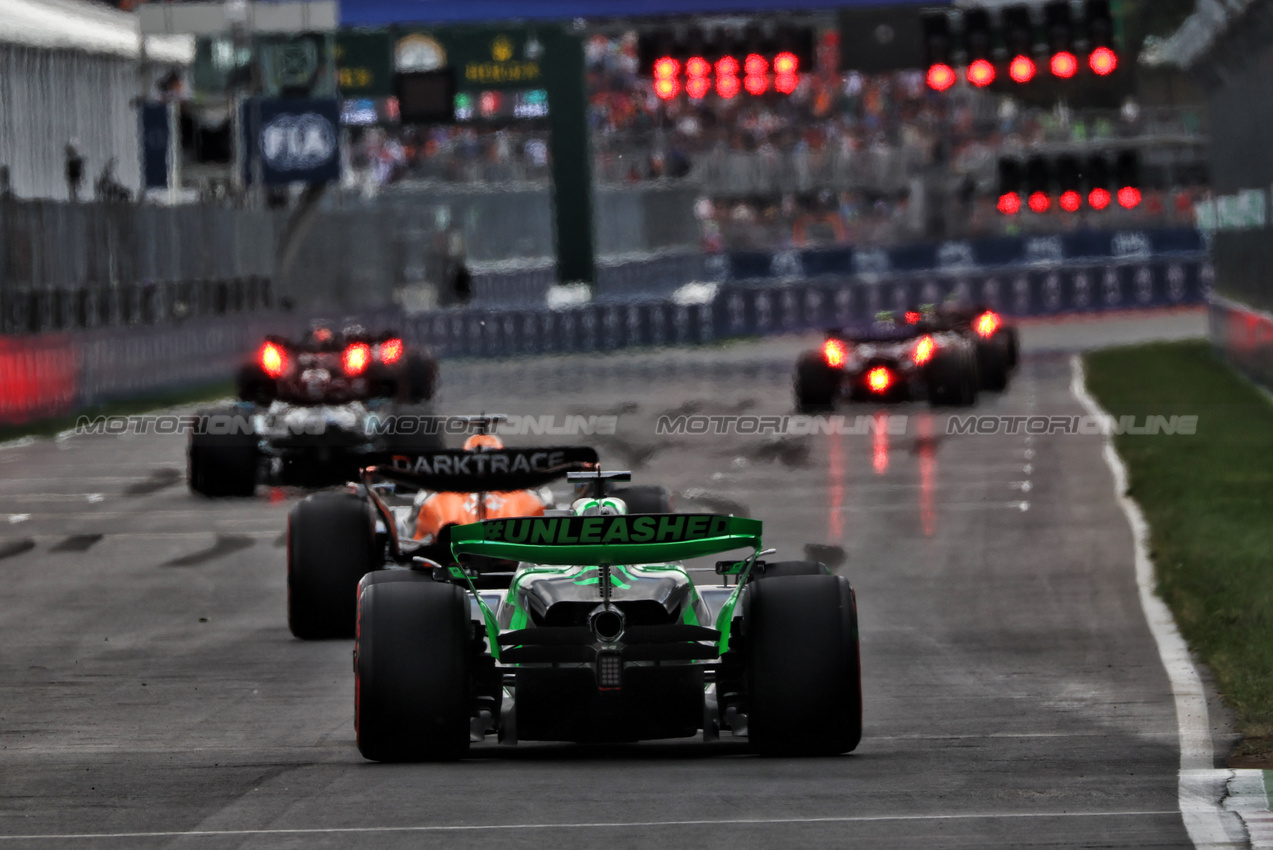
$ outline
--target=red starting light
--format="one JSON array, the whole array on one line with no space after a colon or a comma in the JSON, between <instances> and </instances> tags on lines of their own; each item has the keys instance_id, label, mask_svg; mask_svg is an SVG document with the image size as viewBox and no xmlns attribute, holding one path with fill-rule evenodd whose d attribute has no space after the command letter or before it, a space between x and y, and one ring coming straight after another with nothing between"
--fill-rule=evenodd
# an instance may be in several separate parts
<instances>
[{"instance_id":1,"label":"red starting light","mask_svg":"<svg viewBox=\"0 0 1273 850\"><path fill-rule=\"evenodd\" d=\"M1054 55L1051 60L1051 70L1054 76L1063 79L1069 79L1074 77L1078 69L1078 59L1070 52L1063 51Z\"/></svg>"},{"instance_id":2,"label":"red starting light","mask_svg":"<svg viewBox=\"0 0 1273 850\"><path fill-rule=\"evenodd\" d=\"M915 348L913 357L916 364L921 366L927 364L932 358L936 350L936 345L931 336L925 336L919 340Z\"/></svg>"},{"instance_id":3,"label":"red starting light","mask_svg":"<svg viewBox=\"0 0 1273 850\"><path fill-rule=\"evenodd\" d=\"M943 92L951 88L957 82L957 76L955 72L950 66L943 64L935 64L929 68L926 80L929 87L938 92Z\"/></svg>"},{"instance_id":4,"label":"red starting light","mask_svg":"<svg viewBox=\"0 0 1273 850\"><path fill-rule=\"evenodd\" d=\"M768 87L768 77L764 74L750 74L744 78L744 87L748 93L754 96L759 96L765 93Z\"/></svg>"},{"instance_id":5,"label":"red starting light","mask_svg":"<svg viewBox=\"0 0 1273 850\"><path fill-rule=\"evenodd\" d=\"M711 83L709 77L692 77L686 81L686 91L690 98L697 100L702 99L711 90Z\"/></svg>"},{"instance_id":6,"label":"red starting light","mask_svg":"<svg viewBox=\"0 0 1273 850\"><path fill-rule=\"evenodd\" d=\"M402 357L404 350L404 345L402 339L394 338L388 340L381 344L379 351L380 361L386 364L394 364Z\"/></svg>"},{"instance_id":7,"label":"red starting light","mask_svg":"<svg viewBox=\"0 0 1273 850\"><path fill-rule=\"evenodd\" d=\"M691 78L696 78L707 77L711 71L711 65L707 60L699 56L688 59L685 66L687 76Z\"/></svg>"},{"instance_id":8,"label":"red starting light","mask_svg":"<svg viewBox=\"0 0 1273 850\"><path fill-rule=\"evenodd\" d=\"M1115 71L1118 65L1118 57L1114 51L1106 47L1099 47L1089 55L1089 66L1094 73L1101 76L1107 76Z\"/></svg>"},{"instance_id":9,"label":"red starting light","mask_svg":"<svg viewBox=\"0 0 1273 850\"><path fill-rule=\"evenodd\" d=\"M878 366L873 368L868 372L866 380L868 388L873 392L879 394L885 393L893 383L893 377L890 371L886 367Z\"/></svg>"},{"instance_id":10,"label":"red starting light","mask_svg":"<svg viewBox=\"0 0 1273 850\"><path fill-rule=\"evenodd\" d=\"M1009 74L1012 80L1020 84L1029 83L1036 75L1037 71L1037 67L1034 61L1027 56L1023 55L1019 55L1011 61L1009 68Z\"/></svg>"},{"instance_id":11,"label":"red starting light","mask_svg":"<svg viewBox=\"0 0 1273 850\"><path fill-rule=\"evenodd\" d=\"M1028 200L1028 205L1030 210L1036 213L1045 213L1050 209L1051 201L1050 197L1042 191L1031 194Z\"/></svg>"},{"instance_id":12,"label":"red starting light","mask_svg":"<svg viewBox=\"0 0 1273 850\"><path fill-rule=\"evenodd\" d=\"M848 352L846 344L840 340L836 339L829 339L824 343L823 350L823 354L828 366L835 368L840 368L847 362Z\"/></svg>"},{"instance_id":13,"label":"red starting light","mask_svg":"<svg viewBox=\"0 0 1273 850\"><path fill-rule=\"evenodd\" d=\"M1022 205L1022 201L1020 195L1016 193L1006 193L1000 196L997 207L1000 212L1006 215L1015 215L1020 212Z\"/></svg>"},{"instance_id":14,"label":"red starting light","mask_svg":"<svg viewBox=\"0 0 1273 850\"><path fill-rule=\"evenodd\" d=\"M654 78L661 79L674 78L678 76L680 72L680 63L675 59L671 57L663 57L655 62L653 68Z\"/></svg>"},{"instance_id":15,"label":"red starting light","mask_svg":"<svg viewBox=\"0 0 1273 850\"><path fill-rule=\"evenodd\" d=\"M1088 200L1090 206L1094 209L1099 211L1108 208L1112 200L1111 194L1107 189L1101 188L1096 188L1089 193Z\"/></svg>"},{"instance_id":16,"label":"red starting light","mask_svg":"<svg viewBox=\"0 0 1273 850\"><path fill-rule=\"evenodd\" d=\"M773 62L773 66L775 74L781 75L798 73L799 67L799 62L795 54L788 52L782 52L775 56Z\"/></svg>"},{"instance_id":17,"label":"red starting light","mask_svg":"<svg viewBox=\"0 0 1273 850\"><path fill-rule=\"evenodd\" d=\"M283 375L287 368L288 362L287 354L283 348L273 342L266 342L262 347L259 353L259 362L263 370L269 377L277 379Z\"/></svg>"},{"instance_id":18,"label":"red starting light","mask_svg":"<svg viewBox=\"0 0 1273 850\"><path fill-rule=\"evenodd\" d=\"M342 363L345 372L350 375L358 375L365 371L371 360L371 350L367 344L359 342L349 345L343 354Z\"/></svg>"},{"instance_id":19,"label":"red starting light","mask_svg":"<svg viewBox=\"0 0 1273 850\"><path fill-rule=\"evenodd\" d=\"M1071 190L1063 193L1059 199L1059 205L1062 210L1071 213L1077 212L1080 208L1082 203L1082 199L1079 192Z\"/></svg>"},{"instance_id":20,"label":"red starting light","mask_svg":"<svg viewBox=\"0 0 1273 850\"><path fill-rule=\"evenodd\" d=\"M663 100L669 100L674 98L679 93L680 87L679 81L674 77L660 77L655 79L654 84L654 90L657 96Z\"/></svg>"},{"instance_id":21,"label":"red starting light","mask_svg":"<svg viewBox=\"0 0 1273 850\"><path fill-rule=\"evenodd\" d=\"M974 323L974 329L977 334L984 338L989 338L998 330L1002 323L1002 321L998 314L992 311L988 311L978 316Z\"/></svg>"},{"instance_id":22,"label":"red starting light","mask_svg":"<svg viewBox=\"0 0 1273 850\"><path fill-rule=\"evenodd\" d=\"M740 69L740 65L737 59L731 56L726 56L718 60L715 66L715 72L718 77L733 76L737 76Z\"/></svg>"},{"instance_id":23,"label":"red starting light","mask_svg":"<svg viewBox=\"0 0 1273 850\"><path fill-rule=\"evenodd\" d=\"M789 74L779 74L775 76L774 85L775 90L783 94L791 94L798 87L799 76L793 72Z\"/></svg>"},{"instance_id":24,"label":"red starting light","mask_svg":"<svg viewBox=\"0 0 1273 850\"><path fill-rule=\"evenodd\" d=\"M980 59L973 62L967 69L967 78L970 83L979 88L982 88L993 83L996 77L996 70L992 63L984 59Z\"/></svg>"},{"instance_id":25,"label":"red starting light","mask_svg":"<svg viewBox=\"0 0 1273 850\"><path fill-rule=\"evenodd\" d=\"M736 76L721 76L717 78L716 87L717 94L723 99L731 99L739 93L740 89L740 82Z\"/></svg>"},{"instance_id":26,"label":"red starting light","mask_svg":"<svg viewBox=\"0 0 1273 850\"><path fill-rule=\"evenodd\" d=\"M1134 187L1127 186L1119 190L1118 195L1118 201L1120 205L1126 209L1132 209L1138 206L1142 200L1142 194L1140 190Z\"/></svg>"},{"instance_id":27,"label":"red starting light","mask_svg":"<svg viewBox=\"0 0 1273 850\"><path fill-rule=\"evenodd\" d=\"M747 76L763 75L768 73L769 65L768 61L762 55L753 53L748 55L745 59L743 65L744 71Z\"/></svg>"}]
</instances>

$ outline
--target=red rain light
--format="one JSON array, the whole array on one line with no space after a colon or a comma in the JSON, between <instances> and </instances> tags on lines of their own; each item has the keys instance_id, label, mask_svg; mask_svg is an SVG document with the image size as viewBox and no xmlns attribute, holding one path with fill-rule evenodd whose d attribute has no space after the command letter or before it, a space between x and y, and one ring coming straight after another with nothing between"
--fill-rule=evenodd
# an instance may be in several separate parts
<instances>
[{"instance_id":1,"label":"red rain light","mask_svg":"<svg viewBox=\"0 0 1273 850\"><path fill-rule=\"evenodd\" d=\"M287 354L281 347L272 342L266 342L262 347L259 354L259 361L262 368L269 377L277 379L287 370Z\"/></svg>"},{"instance_id":2,"label":"red rain light","mask_svg":"<svg viewBox=\"0 0 1273 850\"><path fill-rule=\"evenodd\" d=\"M1002 324L1001 318L994 311L988 311L978 316L974 323L974 329L977 334L984 338L988 338L994 334Z\"/></svg>"},{"instance_id":3,"label":"red rain light","mask_svg":"<svg viewBox=\"0 0 1273 850\"><path fill-rule=\"evenodd\" d=\"M402 356L404 349L403 340L396 338L385 341L386 342L382 343L379 350L380 360L386 364L392 364L397 362Z\"/></svg>"},{"instance_id":4,"label":"red rain light","mask_svg":"<svg viewBox=\"0 0 1273 850\"><path fill-rule=\"evenodd\" d=\"M1111 192L1103 188L1096 188L1089 193L1088 200L1090 206L1096 210L1104 210L1109 206L1112 200Z\"/></svg>"},{"instance_id":5,"label":"red rain light","mask_svg":"<svg viewBox=\"0 0 1273 850\"><path fill-rule=\"evenodd\" d=\"M1036 192L1031 194L1028 200L1028 205L1031 211L1038 213L1044 213L1049 210L1051 202L1050 198L1045 192Z\"/></svg>"},{"instance_id":6,"label":"red rain light","mask_svg":"<svg viewBox=\"0 0 1273 850\"><path fill-rule=\"evenodd\" d=\"M871 369L868 373L866 378L868 387L871 391L878 394L882 394L887 391L893 382L893 376L887 368L882 366L878 366Z\"/></svg>"},{"instance_id":7,"label":"red rain light","mask_svg":"<svg viewBox=\"0 0 1273 850\"><path fill-rule=\"evenodd\" d=\"M925 365L931 360L936 350L936 345L931 336L925 336L919 340L914 351L914 362L918 365Z\"/></svg>"},{"instance_id":8,"label":"red rain light","mask_svg":"<svg viewBox=\"0 0 1273 850\"><path fill-rule=\"evenodd\" d=\"M655 62L653 68L654 77L657 79L666 78L674 78L678 76L680 72L680 63L675 59L671 57L663 57Z\"/></svg>"},{"instance_id":9,"label":"red rain light","mask_svg":"<svg viewBox=\"0 0 1273 850\"><path fill-rule=\"evenodd\" d=\"M996 77L996 71L993 65L988 61L984 59L980 59L973 62L967 69L967 77L968 81L978 88L982 88L993 83Z\"/></svg>"},{"instance_id":10,"label":"red rain light","mask_svg":"<svg viewBox=\"0 0 1273 850\"><path fill-rule=\"evenodd\" d=\"M797 88L799 79L798 75L794 73L788 74L779 74L775 76L774 83L775 90L783 94L791 94Z\"/></svg>"},{"instance_id":11,"label":"red rain light","mask_svg":"<svg viewBox=\"0 0 1273 850\"><path fill-rule=\"evenodd\" d=\"M657 96L663 100L669 100L675 97L679 93L680 87L679 81L673 77L661 77L654 80L654 90ZM692 83L697 80L691 80Z\"/></svg>"},{"instance_id":12,"label":"red rain light","mask_svg":"<svg viewBox=\"0 0 1273 850\"><path fill-rule=\"evenodd\" d=\"M717 78L716 87L717 94L722 98L727 100L732 98L738 94L740 90L740 84L738 78L734 76L723 76Z\"/></svg>"},{"instance_id":13,"label":"red rain light","mask_svg":"<svg viewBox=\"0 0 1273 850\"><path fill-rule=\"evenodd\" d=\"M846 344L840 340L836 339L829 339L824 343L823 350L824 358L829 366L836 368L842 367L847 361L848 353Z\"/></svg>"},{"instance_id":14,"label":"red rain light","mask_svg":"<svg viewBox=\"0 0 1273 850\"><path fill-rule=\"evenodd\" d=\"M743 65L746 76L763 75L768 73L769 63L762 55L753 53L748 55L745 59Z\"/></svg>"},{"instance_id":15,"label":"red rain light","mask_svg":"<svg viewBox=\"0 0 1273 850\"><path fill-rule=\"evenodd\" d=\"M711 71L711 65L702 57L695 56L687 60L685 67L687 76L691 78L701 77L705 77L709 75Z\"/></svg>"},{"instance_id":16,"label":"red rain light","mask_svg":"<svg viewBox=\"0 0 1273 850\"><path fill-rule=\"evenodd\" d=\"M767 75L760 74L749 75L744 78L744 87L748 93L754 96L759 96L765 93L768 87L768 80Z\"/></svg>"},{"instance_id":17,"label":"red rain light","mask_svg":"<svg viewBox=\"0 0 1273 850\"><path fill-rule=\"evenodd\" d=\"M1019 55L1012 60L1009 67L1009 74L1012 80L1018 83L1022 84L1030 82L1035 76L1037 72L1037 67L1034 61L1027 56L1023 55Z\"/></svg>"},{"instance_id":18,"label":"red rain light","mask_svg":"<svg viewBox=\"0 0 1273 850\"><path fill-rule=\"evenodd\" d=\"M699 76L688 79L686 83L686 91L690 98L698 100L703 98L710 91L711 85L710 78Z\"/></svg>"},{"instance_id":19,"label":"red rain light","mask_svg":"<svg viewBox=\"0 0 1273 850\"><path fill-rule=\"evenodd\" d=\"M1124 187L1118 191L1118 201L1120 205L1126 209L1133 209L1141 203L1142 199L1142 194L1140 190L1134 187Z\"/></svg>"},{"instance_id":20,"label":"red rain light","mask_svg":"<svg viewBox=\"0 0 1273 850\"><path fill-rule=\"evenodd\" d=\"M786 51L775 56L773 62L774 73L780 75L797 73L799 66L798 58L792 53Z\"/></svg>"},{"instance_id":21,"label":"red rain light","mask_svg":"<svg viewBox=\"0 0 1273 850\"><path fill-rule=\"evenodd\" d=\"M928 86L937 92L943 92L951 88L957 80L956 72L949 66L944 64L936 64L930 67L926 79Z\"/></svg>"},{"instance_id":22,"label":"red rain light","mask_svg":"<svg viewBox=\"0 0 1273 850\"><path fill-rule=\"evenodd\" d=\"M1054 55L1051 60L1051 70L1054 76L1064 79L1070 79L1076 75L1078 68L1078 61L1074 54L1064 51Z\"/></svg>"},{"instance_id":23,"label":"red rain light","mask_svg":"<svg viewBox=\"0 0 1273 850\"><path fill-rule=\"evenodd\" d=\"M1118 67L1118 57L1114 51L1106 47L1099 47L1089 55L1089 66L1094 73L1101 76L1108 76Z\"/></svg>"},{"instance_id":24,"label":"red rain light","mask_svg":"<svg viewBox=\"0 0 1273 850\"><path fill-rule=\"evenodd\" d=\"M1059 205L1064 211L1072 213L1076 212L1080 209L1082 202L1081 194L1073 190L1062 193L1059 200Z\"/></svg>"},{"instance_id":25,"label":"red rain light","mask_svg":"<svg viewBox=\"0 0 1273 850\"><path fill-rule=\"evenodd\" d=\"M922 318L920 313L913 311L907 311L905 314L905 319L908 324L913 325L918 324Z\"/></svg>"},{"instance_id":26,"label":"red rain light","mask_svg":"<svg viewBox=\"0 0 1273 850\"><path fill-rule=\"evenodd\" d=\"M740 68L738 60L730 56L726 56L717 61L715 68L716 75L719 77L738 75Z\"/></svg>"},{"instance_id":27,"label":"red rain light","mask_svg":"<svg viewBox=\"0 0 1273 850\"><path fill-rule=\"evenodd\" d=\"M365 343L355 343L346 348L341 361L345 372L350 375L358 375L365 371L371 360L371 354L370 347Z\"/></svg>"},{"instance_id":28,"label":"red rain light","mask_svg":"<svg viewBox=\"0 0 1273 850\"><path fill-rule=\"evenodd\" d=\"M1016 193L1004 193L1000 198L997 207L1000 212L1006 215L1015 215L1020 212L1022 205L1022 201L1020 195Z\"/></svg>"}]
</instances>

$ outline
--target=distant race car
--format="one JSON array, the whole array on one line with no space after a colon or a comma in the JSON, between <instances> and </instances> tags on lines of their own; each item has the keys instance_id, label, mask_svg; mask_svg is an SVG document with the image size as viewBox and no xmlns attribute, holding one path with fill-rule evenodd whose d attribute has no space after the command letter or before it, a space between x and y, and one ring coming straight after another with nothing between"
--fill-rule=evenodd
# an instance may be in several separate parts
<instances>
[{"instance_id":1,"label":"distant race car","mask_svg":"<svg viewBox=\"0 0 1273 850\"><path fill-rule=\"evenodd\" d=\"M1008 325L1000 314L986 307L963 308L942 306L930 311L907 312L907 320L916 319L915 324L932 329L952 330L965 334L974 344L981 389L1000 391L1006 388L1011 374L1018 364L1019 346L1016 328Z\"/></svg>"},{"instance_id":2,"label":"distant race car","mask_svg":"<svg viewBox=\"0 0 1273 850\"><path fill-rule=\"evenodd\" d=\"M443 445L440 435L379 427L388 415L428 415L419 403L432 397L438 367L428 351L408 351L402 338L386 334L370 335L357 326L337 332L320 325L304 340L292 341L269 336L249 361L240 368L237 378L239 401L234 405L198 413L188 446L188 480L191 491L213 497L251 495L260 480L305 486L327 486L355 478L360 468L376 462L395 450L435 448Z\"/></svg>"},{"instance_id":3,"label":"distant race car","mask_svg":"<svg viewBox=\"0 0 1273 850\"><path fill-rule=\"evenodd\" d=\"M345 491L313 494L293 507L289 514L287 540L288 621L291 632L301 639L353 637L355 628L356 587L365 574L388 567L411 565L415 557L451 563L450 534L454 527L486 519L545 515L556 511L556 497L546 485L574 474L597 469L597 451L587 446L506 449L493 434L471 436L462 450L439 450L391 456L385 465L364 470L360 483ZM647 486L611 490L613 494L649 510L671 512L671 497L665 487ZM507 585L513 566L505 563L478 564L478 583L487 586ZM485 422L499 421L502 416L470 417Z\"/></svg>"},{"instance_id":4,"label":"distant race car","mask_svg":"<svg viewBox=\"0 0 1273 850\"><path fill-rule=\"evenodd\" d=\"M857 334L829 331L821 348L802 354L797 363L794 384L797 409L806 413L829 411L838 400L886 402L897 402L926 399L934 405L969 405L975 403L979 387L975 344L963 333L954 329L931 329L894 321L891 317L878 320L872 328Z\"/></svg>"},{"instance_id":5,"label":"distant race car","mask_svg":"<svg viewBox=\"0 0 1273 850\"><path fill-rule=\"evenodd\" d=\"M595 495L577 500L568 515L491 519L450 529L451 563L416 558L410 568L371 572L359 584L355 651L356 741L362 756L375 761L447 760L462 757L472 743L494 734L506 745L524 741L625 742L694 736L713 741L723 730L746 738L760 754L831 755L854 750L861 738L862 706L856 595L848 581L815 562L764 562L760 520L722 515L630 513L622 498ZM722 585L696 586L682 560L750 549L744 558L716 562ZM482 590L475 560L516 565L504 590ZM598 487L616 474L588 472Z\"/></svg>"}]
</instances>

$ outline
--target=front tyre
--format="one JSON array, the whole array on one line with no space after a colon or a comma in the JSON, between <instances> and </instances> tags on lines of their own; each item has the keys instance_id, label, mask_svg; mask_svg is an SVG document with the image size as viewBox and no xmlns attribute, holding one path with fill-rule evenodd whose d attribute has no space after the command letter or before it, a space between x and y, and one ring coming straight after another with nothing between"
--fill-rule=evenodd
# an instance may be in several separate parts
<instances>
[{"instance_id":1,"label":"front tyre","mask_svg":"<svg viewBox=\"0 0 1273 850\"><path fill-rule=\"evenodd\" d=\"M826 756L849 752L860 743L862 728L861 677L855 595L844 577L825 575L795 575L758 581L748 587L744 609L745 649L749 738L753 747L763 755L795 755Z\"/></svg>"},{"instance_id":2,"label":"front tyre","mask_svg":"<svg viewBox=\"0 0 1273 850\"><path fill-rule=\"evenodd\" d=\"M409 579L363 583L359 593L355 653L356 694L355 717L358 751L372 761L446 761L462 757L468 751L474 646L468 601L459 586Z\"/></svg>"},{"instance_id":3,"label":"front tyre","mask_svg":"<svg viewBox=\"0 0 1273 850\"><path fill-rule=\"evenodd\" d=\"M364 575L380 566L376 542L374 519L364 499L348 493L321 493L310 496L293 507L288 518L287 545L287 607L289 628L295 637L303 639L351 638L355 632L358 585Z\"/></svg>"}]
</instances>

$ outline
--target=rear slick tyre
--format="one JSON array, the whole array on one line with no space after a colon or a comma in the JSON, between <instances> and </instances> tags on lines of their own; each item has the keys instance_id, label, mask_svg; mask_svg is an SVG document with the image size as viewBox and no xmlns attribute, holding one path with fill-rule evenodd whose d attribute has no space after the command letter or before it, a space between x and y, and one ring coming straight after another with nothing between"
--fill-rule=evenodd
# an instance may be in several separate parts
<instances>
[{"instance_id":1,"label":"rear slick tyre","mask_svg":"<svg viewBox=\"0 0 1273 850\"><path fill-rule=\"evenodd\" d=\"M861 676L855 597L849 582L838 575L799 575L758 581L747 588L744 616L749 741L760 754L775 756L830 756L852 751L860 743L862 728Z\"/></svg>"},{"instance_id":2,"label":"rear slick tyre","mask_svg":"<svg viewBox=\"0 0 1273 850\"><path fill-rule=\"evenodd\" d=\"M797 412L801 414L812 414L830 412L833 408L836 392L837 372L827 365L818 351L810 351L802 355L798 361L794 378L794 390Z\"/></svg>"},{"instance_id":3,"label":"rear slick tyre","mask_svg":"<svg viewBox=\"0 0 1273 850\"><path fill-rule=\"evenodd\" d=\"M456 760L466 754L469 746L473 653L472 627L467 597L458 586L427 581L402 580L366 582L359 590L358 625L355 643L355 723L358 749L366 759L383 762Z\"/></svg>"},{"instance_id":4,"label":"rear slick tyre","mask_svg":"<svg viewBox=\"0 0 1273 850\"><path fill-rule=\"evenodd\" d=\"M321 493L312 495L293 507L288 517L287 542L287 611L289 628L295 637L305 640L354 637L359 582L367 573L380 567L376 544L374 520L364 499L348 493Z\"/></svg>"}]
</instances>

